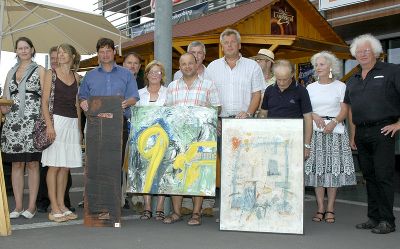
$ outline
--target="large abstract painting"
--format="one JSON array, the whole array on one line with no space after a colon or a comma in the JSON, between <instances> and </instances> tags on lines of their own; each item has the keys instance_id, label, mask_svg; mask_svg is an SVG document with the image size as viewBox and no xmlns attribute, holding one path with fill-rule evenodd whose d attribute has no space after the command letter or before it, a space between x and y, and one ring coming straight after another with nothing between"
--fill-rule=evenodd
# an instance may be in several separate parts
<instances>
[{"instance_id":1,"label":"large abstract painting","mask_svg":"<svg viewBox=\"0 0 400 249\"><path fill-rule=\"evenodd\" d=\"M203 107L187 106L162 107L156 106L146 106L132 108L131 129L128 141L129 159L127 187L127 192L138 193L188 195L215 196L216 160L217 148L216 137L217 115L216 109Z\"/></svg>"},{"instance_id":2,"label":"large abstract painting","mask_svg":"<svg viewBox=\"0 0 400 249\"><path fill-rule=\"evenodd\" d=\"M221 198L220 223L220 230L231 230L261 232L286 233L303 234L303 228L303 120L293 119L223 119L222 124Z\"/></svg>"}]
</instances>

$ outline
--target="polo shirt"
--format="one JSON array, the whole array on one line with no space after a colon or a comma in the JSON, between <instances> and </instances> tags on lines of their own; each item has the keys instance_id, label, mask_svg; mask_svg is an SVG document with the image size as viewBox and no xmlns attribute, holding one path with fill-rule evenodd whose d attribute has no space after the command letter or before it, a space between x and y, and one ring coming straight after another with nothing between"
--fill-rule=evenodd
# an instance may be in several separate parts
<instances>
[{"instance_id":1,"label":"polo shirt","mask_svg":"<svg viewBox=\"0 0 400 249\"><path fill-rule=\"evenodd\" d=\"M265 91L263 100L261 108L268 111L268 118L303 118L303 114L312 112L312 108L308 92L303 86L299 85L296 81L292 81L288 88L283 91L281 91L276 83L267 87Z\"/></svg>"},{"instance_id":2,"label":"polo shirt","mask_svg":"<svg viewBox=\"0 0 400 249\"><path fill-rule=\"evenodd\" d=\"M348 80L345 94L344 103L351 105L353 121L354 124L359 125L363 123L371 123L391 119L397 119L400 115L400 67L397 65L378 61L368 73L363 81L361 74L361 69Z\"/></svg>"},{"instance_id":3,"label":"polo shirt","mask_svg":"<svg viewBox=\"0 0 400 249\"><path fill-rule=\"evenodd\" d=\"M132 74L129 70L118 65L114 63L111 71L109 72L105 71L101 65L92 70L87 73L83 79L79 89L79 99L84 100L88 100L92 96L123 96L125 100L133 97L139 100L139 95L136 81ZM124 110L124 116L128 118L130 117L130 106Z\"/></svg>"}]
</instances>

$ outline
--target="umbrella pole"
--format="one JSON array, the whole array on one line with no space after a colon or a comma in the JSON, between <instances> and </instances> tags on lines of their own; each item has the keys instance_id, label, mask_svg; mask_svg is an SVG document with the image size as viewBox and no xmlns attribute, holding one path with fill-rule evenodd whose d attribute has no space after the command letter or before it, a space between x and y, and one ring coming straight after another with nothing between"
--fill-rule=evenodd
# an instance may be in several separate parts
<instances>
[{"instance_id":1,"label":"umbrella pole","mask_svg":"<svg viewBox=\"0 0 400 249\"><path fill-rule=\"evenodd\" d=\"M5 0L0 0L1 1L0 5L1 3L0 10L0 63L1 61L1 54L2 48L3 32L3 26L4 10Z\"/></svg>"}]
</instances>

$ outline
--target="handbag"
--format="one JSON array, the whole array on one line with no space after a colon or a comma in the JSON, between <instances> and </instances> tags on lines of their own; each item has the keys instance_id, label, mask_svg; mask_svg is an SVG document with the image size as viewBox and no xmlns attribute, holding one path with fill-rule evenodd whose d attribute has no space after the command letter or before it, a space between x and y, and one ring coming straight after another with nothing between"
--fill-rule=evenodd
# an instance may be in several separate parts
<instances>
[{"instance_id":1,"label":"handbag","mask_svg":"<svg viewBox=\"0 0 400 249\"><path fill-rule=\"evenodd\" d=\"M53 141L48 138L46 130L47 128L42 112L41 113L39 117L36 121L35 120L33 131L33 145L37 150L42 151L48 148L53 142ZM49 112L52 123L54 124L53 117L54 93L55 87L55 85L56 75L53 69L52 76L52 80L50 93L49 102Z\"/></svg>"},{"instance_id":2,"label":"handbag","mask_svg":"<svg viewBox=\"0 0 400 249\"><path fill-rule=\"evenodd\" d=\"M343 134L344 134L344 131L345 127L343 123L343 122L337 124L332 132L332 133ZM324 131L323 127L322 129L318 127L317 126L314 120L313 123L313 130L318 132L322 132ZM325 121L325 125L326 125L332 120L323 120Z\"/></svg>"}]
</instances>

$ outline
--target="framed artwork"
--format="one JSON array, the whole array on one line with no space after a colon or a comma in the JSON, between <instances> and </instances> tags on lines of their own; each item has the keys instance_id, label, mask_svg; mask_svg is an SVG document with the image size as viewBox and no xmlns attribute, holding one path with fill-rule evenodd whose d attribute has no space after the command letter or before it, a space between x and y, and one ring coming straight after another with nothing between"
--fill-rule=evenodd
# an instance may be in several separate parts
<instances>
[{"instance_id":1,"label":"framed artwork","mask_svg":"<svg viewBox=\"0 0 400 249\"><path fill-rule=\"evenodd\" d=\"M145 106L133 108L128 143L129 157L127 188L127 192L140 193L182 195L215 196L217 141L216 140L217 114L216 109L196 106Z\"/></svg>"},{"instance_id":2,"label":"framed artwork","mask_svg":"<svg viewBox=\"0 0 400 249\"><path fill-rule=\"evenodd\" d=\"M303 199L304 193L303 160L303 119L222 119L221 184L220 229L225 230L303 234Z\"/></svg>"}]
</instances>

